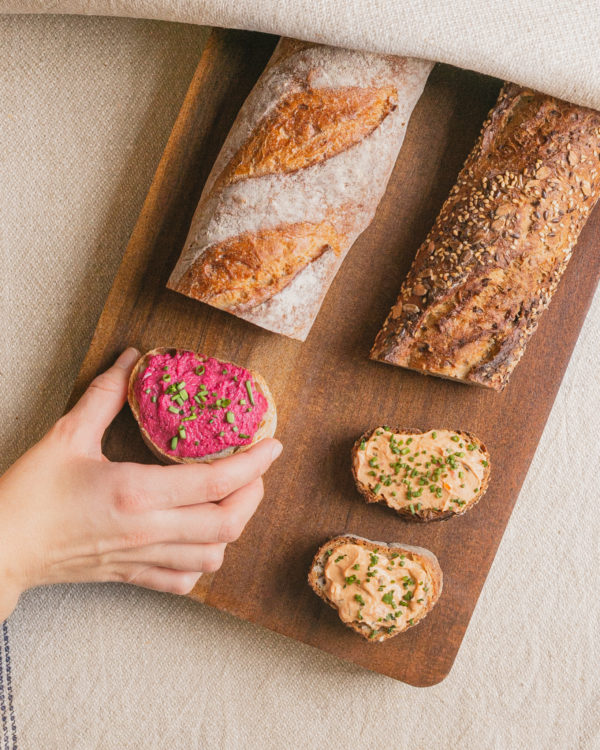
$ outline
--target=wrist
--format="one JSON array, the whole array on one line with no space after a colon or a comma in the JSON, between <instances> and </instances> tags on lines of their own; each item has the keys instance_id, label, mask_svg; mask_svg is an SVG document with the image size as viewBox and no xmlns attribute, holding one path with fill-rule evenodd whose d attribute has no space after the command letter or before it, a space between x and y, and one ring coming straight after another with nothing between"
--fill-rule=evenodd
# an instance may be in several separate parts
<instances>
[{"instance_id":1,"label":"wrist","mask_svg":"<svg viewBox=\"0 0 600 750\"><path fill-rule=\"evenodd\" d=\"M26 562L26 546L23 535L20 530L18 514L13 514L8 502L3 497L2 490L0 486L0 622L7 618L15 608L21 594L34 583L28 582L27 575L30 566Z\"/></svg>"},{"instance_id":2,"label":"wrist","mask_svg":"<svg viewBox=\"0 0 600 750\"><path fill-rule=\"evenodd\" d=\"M14 562L11 558L10 547L5 536L8 536L8 530L2 525L4 531L0 536L0 622L3 622L12 612L16 606L19 598L24 589L20 584L18 575L15 575Z\"/></svg>"}]
</instances>

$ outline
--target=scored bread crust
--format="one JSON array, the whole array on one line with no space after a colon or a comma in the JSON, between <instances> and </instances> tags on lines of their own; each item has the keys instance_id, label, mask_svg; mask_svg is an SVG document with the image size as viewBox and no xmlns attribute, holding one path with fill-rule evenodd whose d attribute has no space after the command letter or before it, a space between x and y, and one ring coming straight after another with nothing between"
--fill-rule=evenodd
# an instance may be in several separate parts
<instances>
[{"instance_id":1,"label":"scored bread crust","mask_svg":"<svg viewBox=\"0 0 600 750\"><path fill-rule=\"evenodd\" d=\"M600 113L511 84L506 83L431 230L419 249L399 295L373 345L370 358L412 370L501 391L519 361L544 309L548 306L568 262L577 238L600 194L598 174L598 152L600 148Z\"/></svg>"},{"instance_id":2,"label":"scored bread crust","mask_svg":"<svg viewBox=\"0 0 600 750\"><path fill-rule=\"evenodd\" d=\"M436 555L426 548L394 542L376 542L356 535L348 534L335 537L324 543L318 550L314 556L308 576L308 582L314 592L330 606L337 611L337 606L327 596L325 592L324 571L325 564L328 558L327 550L334 550L345 543L353 543L372 551L376 549L385 554L388 551L400 551L417 560L426 568L432 579L432 594L430 602L413 621L413 625L402 628L396 628L390 632L388 628L383 628L380 635L371 638L372 631L379 632L379 629L374 629L364 623L355 622L343 623L370 642L381 642L397 635L416 625L427 616L438 600L443 588L443 573Z\"/></svg>"},{"instance_id":3,"label":"scored bread crust","mask_svg":"<svg viewBox=\"0 0 600 750\"><path fill-rule=\"evenodd\" d=\"M140 430L143 440L155 456L161 461L168 464L210 462L247 450L264 438L270 438L274 436L277 424L277 415L275 403L272 395L264 378L257 371L249 370L254 380L256 387L267 400L267 409L259 426L250 443L239 446L232 446L215 453L199 457L182 457L169 454L153 442L149 434L142 423L139 406L135 392L135 382L151 357L164 354L174 354L179 351L192 351L170 347L159 347L149 351L138 360L129 378L128 391L128 400L131 410ZM230 365L235 363L218 360Z\"/></svg>"},{"instance_id":4,"label":"scored bread crust","mask_svg":"<svg viewBox=\"0 0 600 750\"><path fill-rule=\"evenodd\" d=\"M484 475L478 492L474 499L456 510L436 511L431 508L422 508L412 513L409 508L396 508L390 505L384 496L377 495L367 486L360 482L356 472L355 459L360 445L363 440L368 441L377 430L384 429L380 427L376 427L364 432L355 442L351 451L352 460L351 465L352 474L358 491L362 494L367 503L379 503L387 506L406 519L418 522L426 522L447 519L454 516L462 515L479 502L481 498L485 493L489 484L491 465L490 455L486 447L474 434L461 430L448 430L468 441L476 443L484 454L488 465L485 469ZM396 435L422 435L425 431L417 429L407 429L397 428L390 431Z\"/></svg>"},{"instance_id":5,"label":"scored bread crust","mask_svg":"<svg viewBox=\"0 0 600 750\"><path fill-rule=\"evenodd\" d=\"M240 110L206 182L181 255L167 283L168 288L224 310L264 328L300 340L305 340L331 283L351 245L372 220L400 150L410 116L433 64L424 60L354 51L282 38L266 68Z\"/></svg>"}]
</instances>

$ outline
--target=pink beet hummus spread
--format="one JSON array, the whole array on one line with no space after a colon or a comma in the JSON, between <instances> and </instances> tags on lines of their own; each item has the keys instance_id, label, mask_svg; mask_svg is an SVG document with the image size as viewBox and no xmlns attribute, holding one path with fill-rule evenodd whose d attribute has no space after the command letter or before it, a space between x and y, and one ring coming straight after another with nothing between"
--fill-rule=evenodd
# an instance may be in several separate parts
<instances>
[{"instance_id":1,"label":"pink beet hummus spread","mask_svg":"<svg viewBox=\"0 0 600 750\"><path fill-rule=\"evenodd\" d=\"M154 443L168 453L181 457L202 457L230 447L250 444L267 409L267 400L257 389L251 374L244 368L212 358L207 358L188 351L179 351L172 355L168 353L152 356L135 384L135 394L139 406L141 423Z\"/></svg>"}]
</instances>

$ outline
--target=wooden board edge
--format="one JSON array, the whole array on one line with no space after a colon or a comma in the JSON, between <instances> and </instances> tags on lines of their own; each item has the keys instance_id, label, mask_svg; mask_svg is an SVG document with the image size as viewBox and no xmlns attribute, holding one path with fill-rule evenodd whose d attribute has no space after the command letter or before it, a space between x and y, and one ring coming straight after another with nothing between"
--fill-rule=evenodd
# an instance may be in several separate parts
<instances>
[{"instance_id":1,"label":"wooden board edge","mask_svg":"<svg viewBox=\"0 0 600 750\"><path fill-rule=\"evenodd\" d=\"M225 50L232 36L255 33L213 27L211 31L193 76L154 174L135 225L123 255L85 355L73 385L65 410L70 410L102 366L110 365L109 356L116 357L120 352L107 352L106 348L111 330L109 319L113 310L119 308L118 300L123 296L123 280L128 276L121 272L138 253L138 248L143 245L147 226L152 216L160 215L161 209L158 200L159 189L169 166L172 156L177 150L177 144L184 139L188 122L188 113L209 75L212 59L218 59L219 53ZM143 258L139 257L137 261L141 262Z\"/></svg>"}]
</instances>

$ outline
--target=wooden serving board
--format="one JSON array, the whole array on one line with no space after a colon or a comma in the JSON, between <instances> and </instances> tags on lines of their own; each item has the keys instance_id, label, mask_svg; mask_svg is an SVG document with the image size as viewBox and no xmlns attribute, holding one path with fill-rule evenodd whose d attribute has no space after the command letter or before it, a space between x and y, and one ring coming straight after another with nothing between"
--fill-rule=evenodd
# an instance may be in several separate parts
<instances>
[{"instance_id":1,"label":"wooden serving board","mask_svg":"<svg viewBox=\"0 0 600 750\"><path fill-rule=\"evenodd\" d=\"M108 366L125 346L134 345L143 351L162 345L190 348L257 369L265 376L277 401L283 455L266 477L266 498L240 540L228 548L222 570L201 580L191 596L198 600L415 686L433 685L448 675L543 429L598 280L600 261L596 243L600 214L596 209L584 230L563 281L505 392L501 394L417 374L368 360L369 349L395 297L417 249L432 224L498 92L500 81L445 66L436 66L415 111L388 190L375 219L350 252L332 286L308 340L303 344L265 331L232 316L167 290L165 283L179 255L204 182L235 115L271 54L277 39L251 32L214 31L193 79L118 272L72 394L72 404L95 375ZM422 526L402 520L387 508L367 506L355 490L350 471L350 447L364 429L382 424L420 428L445 427L473 430L489 448L493 462L491 485L484 499L464 517ZM444 572L444 590L438 605L421 625L381 644L368 643L341 624L336 613L313 594L305 581L314 550L329 537L346 532L382 541L397 541L429 547L438 557ZM105 435L105 451L110 459L153 462L126 407Z\"/></svg>"}]
</instances>

